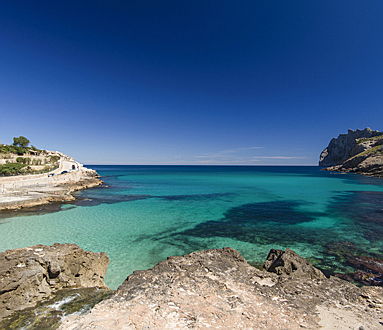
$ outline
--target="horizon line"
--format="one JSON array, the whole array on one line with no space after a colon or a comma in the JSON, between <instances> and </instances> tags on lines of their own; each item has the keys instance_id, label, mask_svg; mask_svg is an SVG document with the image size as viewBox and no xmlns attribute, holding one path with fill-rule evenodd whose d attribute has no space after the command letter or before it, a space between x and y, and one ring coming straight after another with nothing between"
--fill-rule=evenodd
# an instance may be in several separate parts
<instances>
[{"instance_id":1,"label":"horizon line","mask_svg":"<svg viewBox=\"0 0 383 330\"><path fill-rule=\"evenodd\" d=\"M119 164L115 163L109 164L105 163L101 164L92 164L84 163L85 166L97 166L101 165L106 166L233 166L231 167L238 166L236 167L245 166L251 166L255 167L268 166L299 166L306 167L310 166L321 167L321 166L314 164L168 164L164 163L154 164Z\"/></svg>"}]
</instances>

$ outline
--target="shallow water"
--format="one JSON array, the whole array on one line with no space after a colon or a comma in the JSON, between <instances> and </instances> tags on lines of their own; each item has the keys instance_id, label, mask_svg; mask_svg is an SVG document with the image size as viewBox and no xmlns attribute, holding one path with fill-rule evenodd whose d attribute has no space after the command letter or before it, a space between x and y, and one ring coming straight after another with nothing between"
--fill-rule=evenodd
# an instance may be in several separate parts
<instances>
[{"instance_id":1,"label":"shallow water","mask_svg":"<svg viewBox=\"0 0 383 330\"><path fill-rule=\"evenodd\" d=\"M1 235L0 250L29 246L34 244L75 243L85 249L107 252L111 260L107 276L107 284L114 289L134 270L149 268L159 261L171 255L178 255L201 249L229 246L239 250L248 261L258 264L264 260L270 248L290 248L314 262L320 268L329 272L347 272L352 270L333 248L352 242L358 254L381 258L383 253L383 180L354 175L334 174L322 171L317 167L229 167L207 166L91 166L101 174L108 187L91 189L78 193L79 199L75 204L65 204L56 212L41 212L34 214L0 219Z\"/></svg>"}]
</instances>

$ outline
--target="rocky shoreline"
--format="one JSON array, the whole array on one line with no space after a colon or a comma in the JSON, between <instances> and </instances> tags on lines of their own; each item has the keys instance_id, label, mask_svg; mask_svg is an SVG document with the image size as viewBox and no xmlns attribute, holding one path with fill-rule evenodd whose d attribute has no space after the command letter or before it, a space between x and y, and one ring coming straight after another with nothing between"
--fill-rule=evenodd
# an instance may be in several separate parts
<instances>
[{"instance_id":1,"label":"rocky shoreline","mask_svg":"<svg viewBox=\"0 0 383 330\"><path fill-rule=\"evenodd\" d=\"M54 203L63 203L72 201L77 198L73 195L74 192L86 189L97 187L103 184L103 181L97 176L94 177L85 178L80 181L62 184L56 186L50 187L49 191L40 190L42 189L39 186L39 190L36 195L32 194L37 190L31 190L25 193L25 195L18 195L19 198L17 200L9 201L0 201L0 211L15 211L27 208L49 204Z\"/></svg>"},{"instance_id":2,"label":"rocky shoreline","mask_svg":"<svg viewBox=\"0 0 383 330\"><path fill-rule=\"evenodd\" d=\"M44 174L7 177L0 177L0 211L18 210L53 203L66 202L75 200L74 192L81 190L99 186L103 183L96 171L87 168L64 155L62 165L56 170L52 172ZM71 171L72 166L76 169Z\"/></svg>"},{"instance_id":3,"label":"rocky shoreline","mask_svg":"<svg viewBox=\"0 0 383 330\"><path fill-rule=\"evenodd\" d=\"M319 166L325 167L324 170L346 173L353 173L376 177L383 177L383 132L372 130L368 128L362 130L348 130L348 134L340 134L337 138L333 138L328 145L322 152L320 156Z\"/></svg>"},{"instance_id":4,"label":"rocky shoreline","mask_svg":"<svg viewBox=\"0 0 383 330\"><path fill-rule=\"evenodd\" d=\"M209 327L220 328L295 329L305 328L312 329L381 329L383 325L383 287L360 287L336 277L327 277L307 261L291 250L271 250L262 269L254 268L235 250L228 248L201 251L182 256L171 257L159 263L151 269L133 272L116 291L112 292L106 288L103 280L108 260L105 254L87 252L72 244L56 244L52 246L35 246L30 248L11 250L0 254L0 310L0 328L39 328L48 323L51 328L72 329L203 328Z\"/></svg>"}]
</instances>

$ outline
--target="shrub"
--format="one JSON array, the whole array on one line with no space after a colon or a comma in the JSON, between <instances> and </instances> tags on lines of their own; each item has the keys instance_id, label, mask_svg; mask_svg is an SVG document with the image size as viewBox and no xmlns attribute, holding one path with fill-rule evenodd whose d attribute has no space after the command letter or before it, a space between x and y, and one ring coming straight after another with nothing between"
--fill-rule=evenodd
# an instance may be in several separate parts
<instances>
[{"instance_id":1,"label":"shrub","mask_svg":"<svg viewBox=\"0 0 383 330\"><path fill-rule=\"evenodd\" d=\"M60 160L60 156L56 155L52 155L51 157L50 155L50 161L51 163L55 163L59 161Z\"/></svg>"},{"instance_id":2,"label":"shrub","mask_svg":"<svg viewBox=\"0 0 383 330\"><path fill-rule=\"evenodd\" d=\"M21 173L22 173L22 169L26 166L24 164L20 163L8 163L6 164L0 165L0 175L3 176L17 175Z\"/></svg>"},{"instance_id":3,"label":"shrub","mask_svg":"<svg viewBox=\"0 0 383 330\"><path fill-rule=\"evenodd\" d=\"M18 157L17 156L16 161L17 163L26 164L30 164L31 160L30 158Z\"/></svg>"}]
</instances>

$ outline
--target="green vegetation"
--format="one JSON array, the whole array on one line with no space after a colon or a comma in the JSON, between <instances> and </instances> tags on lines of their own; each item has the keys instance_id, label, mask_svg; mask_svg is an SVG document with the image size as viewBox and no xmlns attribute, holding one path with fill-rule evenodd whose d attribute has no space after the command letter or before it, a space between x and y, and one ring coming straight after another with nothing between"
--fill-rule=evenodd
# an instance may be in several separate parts
<instances>
[{"instance_id":1,"label":"green vegetation","mask_svg":"<svg viewBox=\"0 0 383 330\"><path fill-rule=\"evenodd\" d=\"M15 163L8 163L0 165L0 176L10 176L28 174L40 174L49 172L57 168L58 168L58 164L47 164L41 169L33 169L30 165L29 167L29 162L25 163L21 162L17 162Z\"/></svg>"},{"instance_id":2,"label":"green vegetation","mask_svg":"<svg viewBox=\"0 0 383 330\"><path fill-rule=\"evenodd\" d=\"M21 157L17 157L16 160L17 163L24 164L29 164L31 163L31 159L29 158Z\"/></svg>"},{"instance_id":3,"label":"green vegetation","mask_svg":"<svg viewBox=\"0 0 383 330\"><path fill-rule=\"evenodd\" d=\"M18 147L20 146L8 145L0 145L0 153L5 154L12 154L23 155L28 152L28 148Z\"/></svg>"},{"instance_id":4,"label":"green vegetation","mask_svg":"<svg viewBox=\"0 0 383 330\"><path fill-rule=\"evenodd\" d=\"M16 146L24 148L28 147L29 143L30 145L30 140L23 136L18 136L20 137L14 137L13 140L13 145Z\"/></svg>"},{"instance_id":5,"label":"green vegetation","mask_svg":"<svg viewBox=\"0 0 383 330\"><path fill-rule=\"evenodd\" d=\"M38 155L42 153L43 151L39 149L34 146L28 147L30 143L29 139L23 136L18 136L20 137L14 137L13 140L13 144L11 145L0 144L0 154L4 154L5 155L9 154L14 155L20 155L20 156L29 154ZM1 158L10 158L8 157L4 157L4 156Z\"/></svg>"},{"instance_id":6,"label":"green vegetation","mask_svg":"<svg viewBox=\"0 0 383 330\"><path fill-rule=\"evenodd\" d=\"M21 172L22 174L22 169L27 165L25 165L21 163L8 163L6 164L0 165L0 176L4 176L19 175Z\"/></svg>"},{"instance_id":7,"label":"green vegetation","mask_svg":"<svg viewBox=\"0 0 383 330\"><path fill-rule=\"evenodd\" d=\"M361 138L356 140L357 144L369 141L374 142L376 142L380 140L383 140L383 134L381 135L376 136L369 138Z\"/></svg>"},{"instance_id":8,"label":"green vegetation","mask_svg":"<svg viewBox=\"0 0 383 330\"><path fill-rule=\"evenodd\" d=\"M351 158L353 158L360 157L374 154L383 153L383 146L381 145L377 145L358 154Z\"/></svg>"},{"instance_id":9,"label":"green vegetation","mask_svg":"<svg viewBox=\"0 0 383 330\"><path fill-rule=\"evenodd\" d=\"M36 174L45 173L56 169L59 165L58 160L59 162L60 157L56 155L50 156L48 158L47 152L39 149L34 146L27 146L31 143L25 136L13 137L13 145L8 145L0 144L0 176L7 176L27 174Z\"/></svg>"},{"instance_id":10,"label":"green vegetation","mask_svg":"<svg viewBox=\"0 0 383 330\"><path fill-rule=\"evenodd\" d=\"M59 161L60 157L57 155L52 155L54 156L50 156L50 162L53 163L57 163Z\"/></svg>"}]
</instances>

